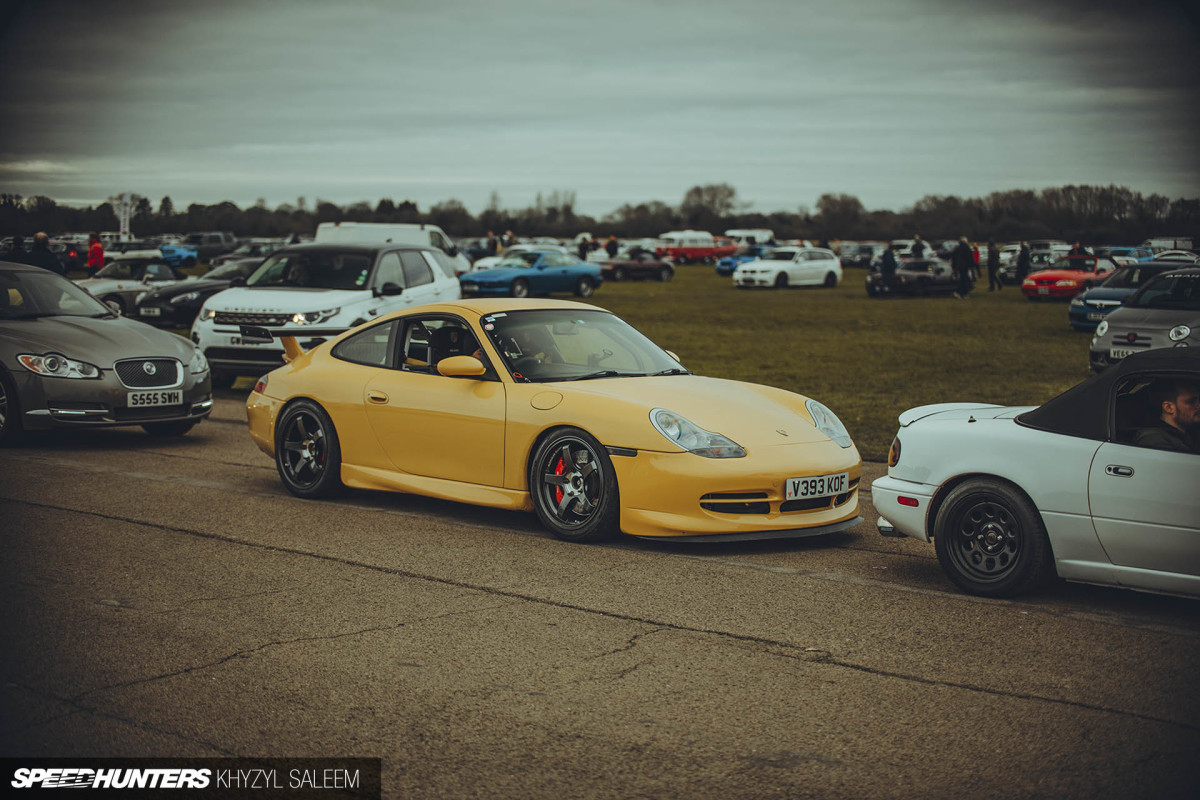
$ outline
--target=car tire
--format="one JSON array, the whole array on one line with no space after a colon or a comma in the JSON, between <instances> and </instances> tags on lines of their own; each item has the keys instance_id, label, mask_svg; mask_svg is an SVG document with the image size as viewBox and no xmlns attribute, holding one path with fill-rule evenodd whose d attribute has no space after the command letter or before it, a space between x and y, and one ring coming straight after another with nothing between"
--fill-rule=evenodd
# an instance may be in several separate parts
<instances>
[{"instance_id":1,"label":"car tire","mask_svg":"<svg viewBox=\"0 0 1200 800\"><path fill-rule=\"evenodd\" d=\"M832 272L828 272L824 280L824 286L827 288L835 288L838 284L838 280L836 274Z\"/></svg>"},{"instance_id":2,"label":"car tire","mask_svg":"<svg viewBox=\"0 0 1200 800\"><path fill-rule=\"evenodd\" d=\"M674 270L668 266L663 266L659 271L658 276L659 282L668 282L672 280L674 275Z\"/></svg>"},{"instance_id":3,"label":"car tire","mask_svg":"<svg viewBox=\"0 0 1200 800\"><path fill-rule=\"evenodd\" d=\"M571 426L552 430L536 449L529 463L529 488L536 514L543 525L556 537L569 542L593 542L612 537L619 532L620 503L616 475L606 449L585 431Z\"/></svg>"},{"instance_id":4,"label":"car tire","mask_svg":"<svg viewBox=\"0 0 1200 800\"><path fill-rule=\"evenodd\" d=\"M524 298L529 297L530 291L528 281L522 278L515 279L510 288L510 293L513 298Z\"/></svg>"},{"instance_id":5,"label":"car tire","mask_svg":"<svg viewBox=\"0 0 1200 800\"><path fill-rule=\"evenodd\" d=\"M624 268L620 267L614 267L611 273L611 280L615 282L621 281L625 279L625 275Z\"/></svg>"},{"instance_id":6,"label":"car tire","mask_svg":"<svg viewBox=\"0 0 1200 800\"><path fill-rule=\"evenodd\" d=\"M774 288L779 289L783 289L788 288L789 283L787 273L779 273L774 280Z\"/></svg>"},{"instance_id":7,"label":"car tire","mask_svg":"<svg viewBox=\"0 0 1200 800\"><path fill-rule=\"evenodd\" d=\"M126 314L126 306L124 301L119 295L107 295L100 298L100 301L113 310L122 315Z\"/></svg>"},{"instance_id":8,"label":"car tire","mask_svg":"<svg viewBox=\"0 0 1200 800\"><path fill-rule=\"evenodd\" d=\"M24 438L24 432L21 421L19 400L13 383L5 371L0 367L0 447L8 446L16 444Z\"/></svg>"},{"instance_id":9,"label":"car tire","mask_svg":"<svg viewBox=\"0 0 1200 800\"><path fill-rule=\"evenodd\" d=\"M281 415L276 425L275 436L275 458L278 472L285 487L294 495L310 499L336 495L344 489L340 476L341 457L339 441L331 419L320 405L310 400L300 399L288 406Z\"/></svg>"},{"instance_id":10,"label":"car tire","mask_svg":"<svg viewBox=\"0 0 1200 800\"><path fill-rule=\"evenodd\" d=\"M673 260L675 260L677 264L683 265L687 265L689 262L688 256L681 254Z\"/></svg>"},{"instance_id":11,"label":"car tire","mask_svg":"<svg viewBox=\"0 0 1200 800\"><path fill-rule=\"evenodd\" d=\"M594 292L594 284L591 278L584 276L578 279L574 292L576 296L583 298L589 298Z\"/></svg>"},{"instance_id":12,"label":"car tire","mask_svg":"<svg viewBox=\"0 0 1200 800\"><path fill-rule=\"evenodd\" d=\"M152 436L168 436L175 437L182 436L189 432L199 422L196 420L178 420L169 422L147 423L142 426L146 433Z\"/></svg>"},{"instance_id":13,"label":"car tire","mask_svg":"<svg viewBox=\"0 0 1200 800\"><path fill-rule=\"evenodd\" d=\"M1005 597L1019 594L1036 586L1053 573L1053 557L1043 522L1036 508L1027 496L1010 484L994 479L980 478L966 481L953 489L938 509L933 533L938 560L951 581L965 592L988 597Z\"/></svg>"}]
</instances>

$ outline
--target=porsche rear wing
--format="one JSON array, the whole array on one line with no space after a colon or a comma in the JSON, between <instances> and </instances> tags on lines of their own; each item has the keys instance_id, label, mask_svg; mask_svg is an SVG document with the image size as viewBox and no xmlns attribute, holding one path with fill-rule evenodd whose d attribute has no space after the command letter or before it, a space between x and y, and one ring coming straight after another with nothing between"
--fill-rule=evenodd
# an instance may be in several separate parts
<instances>
[{"instance_id":1,"label":"porsche rear wing","mask_svg":"<svg viewBox=\"0 0 1200 800\"><path fill-rule=\"evenodd\" d=\"M250 344L269 344L278 339L284 348L284 360L289 363L304 353L304 349L297 340L301 338L320 341L307 341L309 349L323 343L326 337L335 337L351 329L350 327L328 328L308 328L301 330L293 328L269 328L244 324L239 326L242 342Z\"/></svg>"}]
</instances>

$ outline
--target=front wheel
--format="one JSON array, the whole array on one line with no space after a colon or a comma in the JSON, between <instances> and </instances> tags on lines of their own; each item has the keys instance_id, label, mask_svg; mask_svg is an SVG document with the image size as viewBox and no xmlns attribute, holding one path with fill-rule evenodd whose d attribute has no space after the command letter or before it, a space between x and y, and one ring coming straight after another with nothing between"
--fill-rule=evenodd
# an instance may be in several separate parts
<instances>
[{"instance_id":1,"label":"front wheel","mask_svg":"<svg viewBox=\"0 0 1200 800\"><path fill-rule=\"evenodd\" d=\"M586 298L591 296L594 292L594 285L592 279L586 276L578 278L574 292L576 296Z\"/></svg>"},{"instance_id":2,"label":"front wheel","mask_svg":"<svg viewBox=\"0 0 1200 800\"><path fill-rule=\"evenodd\" d=\"M625 277L624 268L620 267L616 267L612 270L611 279L615 282L623 281Z\"/></svg>"},{"instance_id":3,"label":"front wheel","mask_svg":"<svg viewBox=\"0 0 1200 800\"><path fill-rule=\"evenodd\" d=\"M619 496L616 476L606 450L591 436L580 429L569 427L559 429L547 437L535 452L530 462L529 488L537 516L544 526L556 537L571 542L591 542L611 537L619 531Z\"/></svg>"},{"instance_id":4,"label":"front wheel","mask_svg":"<svg viewBox=\"0 0 1200 800\"><path fill-rule=\"evenodd\" d=\"M275 440L275 456L278 472L286 488L294 495L305 498L327 497L339 493L343 488L340 477L340 444L331 419L323 408L313 401L302 399L289 406L277 422Z\"/></svg>"},{"instance_id":5,"label":"front wheel","mask_svg":"<svg viewBox=\"0 0 1200 800\"><path fill-rule=\"evenodd\" d=\"M774 280L774 288L780 289L788 287L788 276L784 273L779 273Z\"/></svg>"},{"instance_id":6,"label":"front wheel","mask_svg":"<svg viewBox=\"0 0 1200 800\"><path fill-rule=\"evenodd\" d=\"M513 281L511 288L511 296L515 298L525 298L529 296L530 291L528 282L525 279L519 278Z\"/></svg>"},{"instance_id":7,"label":"front wheel","mask_svg":"<svg viewBox=\"0 0 1200 800\"><path fill-rule=\"evenodd\" d=\"M968 593L991 597L1011 596L1033 588L1053 572L1053 559L1045 529L1037 509L1027 497L1011 485L992 479L972 479L952 490L939 509L934 525L935 548L940 564L952 582Z\"/></svg>"},{"instance_id":8,"label":"front wheel","mask_svg":"<svg viewBox=\"0 0 1200 800\"><path fill-rule=\"evenodd\" d=\"M663 266L660 270L658 276L660 282L669 282L674 277L674 270L668 266Z\"/></svg>"}]
</instances>

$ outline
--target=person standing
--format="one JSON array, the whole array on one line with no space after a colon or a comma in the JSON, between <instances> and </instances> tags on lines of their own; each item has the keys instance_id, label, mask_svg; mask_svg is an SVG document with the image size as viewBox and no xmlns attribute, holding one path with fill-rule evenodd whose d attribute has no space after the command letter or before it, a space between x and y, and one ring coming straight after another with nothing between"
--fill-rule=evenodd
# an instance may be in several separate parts
<instances>
[{"instance_id":1,"label":"person standing","mask_svg":"<svg viewBox=\"0 0 1200 800\"><path fill-rule=\"evenodd\" d=\"M34 237L32 247L24 259L26 264L41 267L57 274L66 276L66 269L59 260L49 249L49 236L44 232L38 232Z\"/></svg>"},{"instance_id":2,"label":"person standing","mask_svg":"<svg viewBox=\"0 0 1200 800\"><path fill-rule=\"evenodd\" d=\"M5 259L15 263L25 263L26 251L24 244L23 237L19 235L13 235L10 249Z\"/></svg>"},{"instance_id":3,"label":"person standing","mask_svg":"<svg viewBox=\"0 0 1200 800\"><path fill-rule=\"evenodd\" d=\"M492 229L487 232L487 237L485 249L486 256L491 257L496 256L499 248L499 241Z\"/></svg>"},{"instance_id":4,"label":"person standing","mask_svg":"<svg viewBox=\"0 0 1200 800\"><path fill-rule=\"evenodd\" d=\"M989 239L987 246L987 266L989 285L988 292L1002 290L1003 284L999 276L1000 259L999 256L999 247L993 239Z\"/></svg>"},{"instance_id":5,"label":"person standing","mask_svg":"<svg viewBox=\"0 0 1200 800\"><path fill-rule=\"evenodd\" d=\"M586 261L590 248L588 238L583 237L579 239L577 246L577 256L582 261Z\"/></svg>"},{"instance_id":6,"label":"person standing","mask_svg":"<svg viewBox=\"0 0 1200 800\"><path fill-rule=\"evenodd\" d=\"M914 258L919 259L923 259L926 251L926 243L921 238L919 234L914 234L913 245L912 243L911 251Z\"/></svg>"},{"instance_id":7,"label":"person standing","mask_svg":"<svg viewBox=\"0 0 1200 800\"><path fill-rule=\"evenodd\" d=\"M1091 255L1087 249L1081 245L1080 241L1076 240L1073 246L1068 253L1069 256L1082 256Z\"/></svg>"},{"instance_id":8,"label":"person standing","mask_svg":"<svg viewBox=\"0 0 1200 800\"><path fill-rule=\"evenodd\" d=\"M93 277L99 270L103 269L105 256L103 245L97 232L92 232L89 236L89 246L86 267L88 273L88 277Z\"/></svg>"},{"instance_id":9,"label":"person standing","mask_svg":"<svg viewBox=\"0 0 1200 800\"><path fill-rule=\"evenodd\" d=\"M1016 268L1018 284L1022 283L1031 270L1032 265L1031 256L1031 251L1028 242L1022 241L1017 260Z\"/></svg>"},{"instance_id":10,"label":"person standing","mask_svg":"<svg viewBox=\"0 0 1200 800\"><path fill-rule=\"evenodd\" d=\"M889 244L886 248L881 261L881 265L882 285L884 293L892 293L895 272L897 268L897 264L893 246Z\"/></svg>"},{"instance_id":11,"label":"person standing","mask_svg":"<svg viewBox=\"0 0 1200 800\"><path fill-rule=\"evenodd\" d=\"M605 249L610 258L615 258L619 249L619 244L614 234L610 236L605 246Z\"/></svg>"},{"instance_id":12,"label":"person standing","mask_svg":"<svg viewBox=\"0 0 1200 800\"><path fill-rule=\"evenodd\" d=\"M966 236L962 236L958 244L951 255L951 267L957 278L957 290L953 293L957 299L966 299L971 291L972 273L976 263L977 250L974 251Z\"/></svg>"}]
</instances>

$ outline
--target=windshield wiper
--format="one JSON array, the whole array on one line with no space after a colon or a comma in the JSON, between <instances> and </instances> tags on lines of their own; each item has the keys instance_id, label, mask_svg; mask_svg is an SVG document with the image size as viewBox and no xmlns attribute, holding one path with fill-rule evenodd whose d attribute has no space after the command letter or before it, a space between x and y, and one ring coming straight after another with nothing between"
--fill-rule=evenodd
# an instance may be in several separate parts
<instances>
[{"instance_id":1,"label":"windshield wiper","mask_svg":"<svg viewBox=\"0 0 1200 800\"><path fill-rule=\"evenodd\" d=\"M650 376L684 375L689 375L693 374L691 371L680 368L671 368L650 374Z\"/></svg>"},{"instance_id":2,"label":"windshield wiper","mask_svg":"<svg viewBox=\"0 0 1200 800\"><path fill-rule=\"evenodd\" d=\"M611 370L603 370L578 376L561 378L560 380L567 381L573 381L612 377L644 377L647 373L635 373L623 372Z\"/></svg>"}]
</instances>

